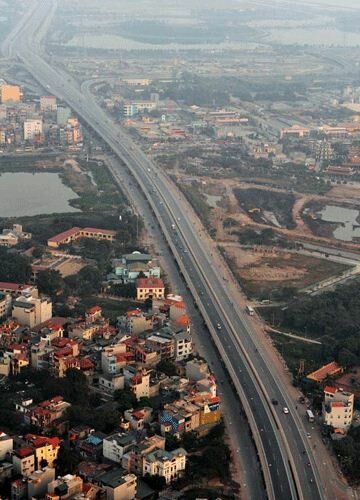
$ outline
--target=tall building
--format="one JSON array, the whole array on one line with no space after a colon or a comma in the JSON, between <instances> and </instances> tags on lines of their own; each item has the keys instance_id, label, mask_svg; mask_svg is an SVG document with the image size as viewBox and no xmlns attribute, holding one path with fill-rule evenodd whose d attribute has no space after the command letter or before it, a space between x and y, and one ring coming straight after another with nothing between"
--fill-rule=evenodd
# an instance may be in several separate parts
<instances>
[{"instance_id":1,"label":"tall building","mask_svg":"<svg viewBox=\"0 0 360 500\"><path fill-rule=\"evenodd\" d=\"M57 109L57 101L55 96L41 96L40 99L40 108L42 112L45 111L56 111Z\"/></svg>"},{"instance_id":2,"label":"tall building","mask_svg":"<svg viewBox=\"0 0 360 500\"><path fill-rule=\"evenodd\" d=\"M43 125L42 120L36 119L31 119L24 121L24 139L25 141L29 140L33 140L38 136L42 134L43 129Z\"/></svg>"},{"instance_id":3,"label":"tall building","mask_svg":"<svg viewBox=\"0 0 360 500\"><path fill-rule=\"evenodd\" d=\"M22 295L13 303L12 318L17 320L21 325L30 327L31 328L52 318L52 303L50 299L45 297L39 298L30 297Z\"/></svg>"},{"instance_id":4,"label":"tall building","mask_svg":"<svg viewBox=\"0 0 360 500\"><path fill-rule=\"evenodd\" d=\"M3 105L3 103L12 102L19 102L21 99L21 91L19 86L15 85L12 85L4 84L0 86L0 101Z\"/></svg>"},{"instance_id":5,"label":"tall building","mask_svg":"<svg viewBox=\"0 0 360 500\"><path fill-rule=\"evenodd\" d=\"M57 109L57 124L63 126L65 126L66 125L68 120L71 116L71 109L68 107L64 107L58 106Z\"/></svg>"},{"instance_id":6,"label":"tall building","mask_svg":"<svg viewBox=\"0 0 360 500\"><path fill-rule=\"evenodd\" d=\"M336 388L331 386L326 386L324 389L324 398L323 409L324 423L336 429L341 429L348 430L351 425L353 416L354 394Z\"/></svg>"}]
</instances>

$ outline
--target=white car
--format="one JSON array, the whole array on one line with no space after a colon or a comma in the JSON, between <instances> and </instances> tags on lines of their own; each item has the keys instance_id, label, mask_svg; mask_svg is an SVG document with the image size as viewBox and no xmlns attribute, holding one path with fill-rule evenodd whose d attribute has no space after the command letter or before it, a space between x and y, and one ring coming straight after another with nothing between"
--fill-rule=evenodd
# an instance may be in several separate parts
<instances>
[{"instance_id":1,"label":"white car","mask_svg":"<svg viewBox=\"0 0 360 500\"><path fill-rule=\"evenodd\" d=\"M289 409L286 407L283 408L283 413L285 414L289 414Z\"/></svg>"}]
</instances>

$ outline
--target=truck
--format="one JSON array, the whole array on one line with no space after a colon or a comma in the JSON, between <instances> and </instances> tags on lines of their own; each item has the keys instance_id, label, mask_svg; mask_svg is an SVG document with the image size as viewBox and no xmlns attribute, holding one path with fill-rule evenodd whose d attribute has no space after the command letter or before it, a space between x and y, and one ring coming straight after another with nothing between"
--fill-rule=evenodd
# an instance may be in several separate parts
<instances>
[{"instance_id":1,"label":"truck","mask_svg":"<svg viewBox=\"0 0 360 500\"><path fill-rule=\"evenodd\" d=\"M309 408L307 411L306 409L306 416L309 422L311 423L315 421L315 417L313 413Z\"/></svg>"},{"instance_id":2,"label":"truck","mask_svg":"<svg viewBox=\"0 0 360 500\"><path fill-rule=\"evenodd\" d=\"M246 307L246 311L250 316L254 316L255 312L252 306L247 305Z\"/></svg>"}]
</instances>

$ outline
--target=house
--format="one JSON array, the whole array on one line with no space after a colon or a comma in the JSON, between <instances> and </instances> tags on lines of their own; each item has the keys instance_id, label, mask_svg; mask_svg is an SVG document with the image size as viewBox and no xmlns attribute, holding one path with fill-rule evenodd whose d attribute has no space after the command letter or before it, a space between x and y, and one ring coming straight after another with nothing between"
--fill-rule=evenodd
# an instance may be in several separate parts
<instances>
[{"instance_id":1,"label":"house","mask_svg":"<svg viewBox=\"0 0 360 500\"><path fill-rule=\"evenodd\" d=\"M55 468L47 467L43 469L38 469L28 476L27 485L28 493L27 498L44 498L48 490L48 485L55 480Z\"/></svg>"},{"instance_id":2,"label":"house","mask_svg":"<svg viewBox=\"0 0 360 500\"><path fill-rule=\"evenodd\" d=\"M159 449L165 450L165 438L161 436L155 435L146 438L134 445L128 452L123 455L121 465L126 471L141 475L143 471L143 461L144 457L152 451Z\"/></svg>"},{"instance_id":3,"label":"house","mask_svg":"<svg viewBox=\"0 0 360 500\"><path fill-rule=\"evenodd\" d=\"M162 278L139 278L136 280L137 300L145 300L149 298L152 299L163 299L165 295L165 287Z\"/></svg>"},{"instance_id":4,"label":"house","mask_svg":"<svg viewBox=\"0 0 360 500\"><path fill-rule=\"evenodd\" d=\"M185 470L186 464L186 450L179 448L170 452L160 449L155 450L144 456L142 474L143 476L147 475L164 477L167 485L180 477Z\"/></svg>"},{"instance_id":5,"label":"house","mask_svg":"<svg viewBox=\"0 0 360 500\"><path fill-rule=\"evenodd\" d=\"M112 393L117 390L123 390L125 386L125 378L123 374L124 373L116 373L114 374L104 374L99 376L99 388L102 389L107 392Z\"/></svg>"},{"instance_id":6,"label":"house","mask_svg":"<svg viewBox=\"0 0 360 500\"><path fill-rule=\"evenodd\" d=\"M118 324L119 328L126 331L131 335L138 335L146 331L152 330L154 322L153 314L147 314L137 308L132 310L128 311L122 316L118 318Z\"/></svg>"},{"instance_id":7,"label":"house","mask_svg":"<svg viewBox=\"0 0 360 500\"><path fill-rule=\"evenodd\" d=\"M46 466L50 468L54 466L54 462L57 458L58 452L60 448L60 439L57 437L52 437L40 436L33 434L26 434L24 437L24 441L30 446L34 449L35 455L35 464L37 469L44 467L44 463L46 463Z\"/></svg>"},{"instance_id":8,"label":"house","mask_svg":"<svg viewBox=\"0 0 360 500\"><path fill-rule=\"evenodd\" d=\"M107 500L134 500L136 497L137 482L137 478L134 474L125 472L117 468L104 473L98 476L96 480L105 490Z\"/></svg>"},{"instance_id":9,"label":"house","mask_svg":"<svg viewBox=\"0 0 360 500\"><path fill-rule=\"evenodd\" d=\"M132 253L123 255L120 259L112 259L112 273L107 276L108 281L115 283L117 282L122 283L134 283L139 276L141 274L146 277L160 278L161 272L158 262L152 259L151 255L147 254L143 254L137 251Z\"/></svg>"},{"instance_id":10,"label":"house","mask_svg":"<svg viewBox=\"0 0 360 500\"><path fill-rule=\"evenodd\" d=\"M22 225L18 224L13 224L12 229L3 229L0 235L0 246L10 247L18 244L19 241L31 239L32 235L29 233L23 232Z\"/></svg>"},{"instance_id":11,"label":"house","mask_svg":"<svg viewBox=\"0 0 360 500\"><path fill-rule=\"evenodd\" d=\"M28 294L23 294L14 301L12 309L12 318L16 320L20 325L27 326L31 328L52 318L52 303L50 298L44 297L38 298Z\"/></svg>"},{"instance_id":12,"label":"house","mask_svg":"<svg viewBox=\"0 0 360 500\"><path fill-rule=\"evenodd\" d=\"M45 500L66 500L75 497L75 495L81 495L83 492L83 480L78 476L70 474L58 478L48 484L47 494L45 496Z\"/></svg>"},{"instance_id":13,"label":"house","mask_svg":"<svg viewBox=\"0 0 360 500\"><path fill-rule=\"evenodd\" d=\"M25 414L25 422L36 426L42 429L48 429L52 427L55 423L55 422L64 417L66 410L72 405L67 402L61 396L57 396L49 400L44 401L34 408L32 408L27 412Z\"/></svg>"},{"instance_id":14,"label":"house","mask_svg":"<svg viewBox=\"0 0 360 500\"><path fill-rule=\"evenodd\" d=\"M132 447L137 442L135 434L132 432L124 433L120 433L116 432L106 437L103 441L103 456L109 460L120 464L125 453L129 451Z\"/></svg>"},{"instance_id":15,"label":"house","mask_svg":"<svg viewBox=\"0 0 360 500\"><path fill-rule=\"evenodd\" d=\"M35 470L35 453L33 448L29 446L25 446L18 449L13 452L13 456L12 458L15 472L22 476L30 476Z\"/></svg>"},{"instance_id":16,"label":"house","mask_svg":"<svg viewBox=\"0 0 360 500\"><path fill-rule=\"evenodd\" d=\"M125 419L129 422L131 428L136 431L144 430L144 424L150 423L153 417L153 412L152 408L148 407L144 407L142 408L125 410L124 415Z\"/></svg>"},{"instance_id":17,"label":"house","mask_svg":"<svg viewBox=\"0 0 360 500\"><path fill-rule=\"evenodd\" d=\"M5 433L0 431L0 461L4 461L8 455L12 452L13 448L13 440L10 436Z\"/></svg>"},{"instance_id":18,"label":"house","mask_svg":"<svg viewBox=\"0 0 360 500\"><path fill-rule=\"evenodd\" d=\"M325 424L330 426L333 428L347 430L350 428L353 418L354 394L342 390L331 386L326 386L324 390L323 415Z\"/></svg>"}]
</instances>

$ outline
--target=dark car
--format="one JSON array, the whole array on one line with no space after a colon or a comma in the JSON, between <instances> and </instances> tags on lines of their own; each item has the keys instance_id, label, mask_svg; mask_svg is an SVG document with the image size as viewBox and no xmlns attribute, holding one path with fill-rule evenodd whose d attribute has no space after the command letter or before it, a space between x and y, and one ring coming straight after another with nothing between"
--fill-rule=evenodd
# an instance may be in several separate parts
<instances>
[{"instance_id":1,"label":"dark car","mask_svg":"<svg viewBox=\"0 0 360 500\"><path fill-rule=\"evenodd\" d=\"M278 406L278 400L274 399L271 399L272 404L276 406L277 404Z\"/></svg>"}]
</instances>

